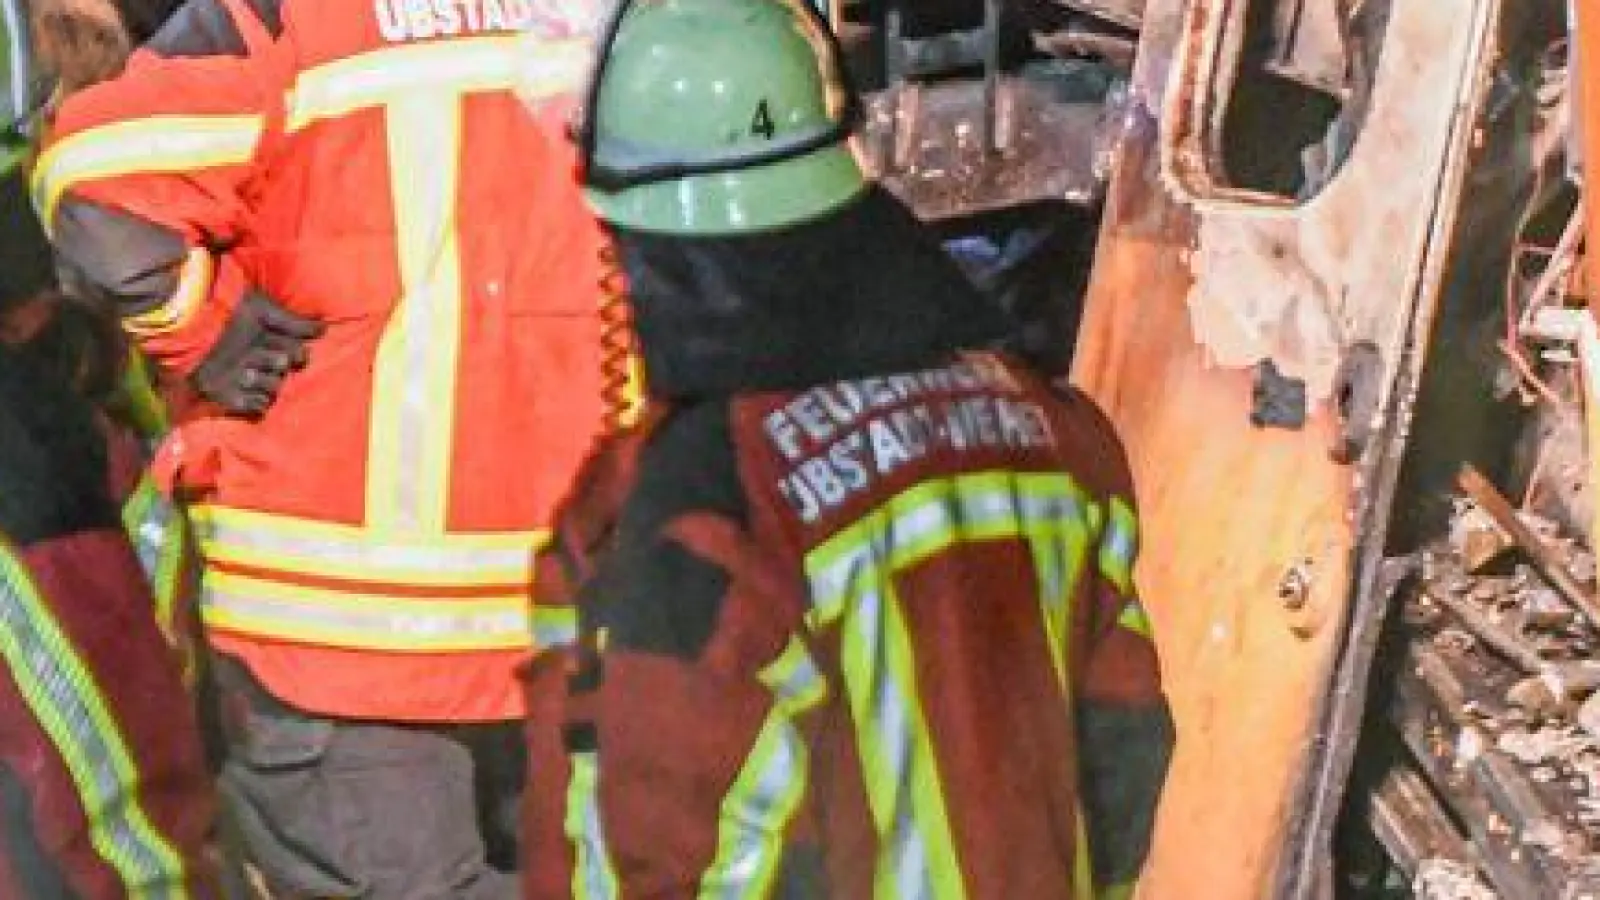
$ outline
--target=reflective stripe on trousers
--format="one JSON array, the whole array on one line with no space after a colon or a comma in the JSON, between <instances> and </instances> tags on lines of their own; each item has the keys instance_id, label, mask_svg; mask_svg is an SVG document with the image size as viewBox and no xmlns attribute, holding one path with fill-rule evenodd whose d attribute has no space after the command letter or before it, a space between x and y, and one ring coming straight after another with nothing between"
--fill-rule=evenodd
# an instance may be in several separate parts
<instances>
[{"instance_id":1,"label":"reflective stripe on trousers","mask_svg":"<svg viewBox=\"0 0 1600 900\"><path fill-rule=\"evenodd\" d=\"M595 753L591 751L570 754L571 779L569 783L564 826L566 836L574 849L574 864L571 889L574 900L613 900L619 896L618 880L606 841L599 801L599 768Z\"/></svg>"},{"instance_id":2,"label":"reflective stripe on trousers","mask_svg":"<svg viewBox=\"0 0 1600 900\"><path fill-rule=\"evenodd\" d=\"M134 759L93 676L39 594L25 568L6 545L0 544L0 655L33 715L65 764L84 809L93 848L115 871L130 900L179 900L188 896L188 876L181 856L157 830L138 801L141 780Z\"/></svg>"},{"instance_id":3,"label":"reflective stripe on trousers","mask_svg":"<svg viewBox=\"0 0 1600 900\"><path fill-rule=\"evenodd\" d=\"M1066 474L997 471L929 481L906 490L808 554L804 563L812 592L811 626L840 625L844 688L857 729L857 745L867 783L868 800L882 844L873 893L878 898L932 898L958 900L967 894L947 811L933 740L919 698L916 657L894 581L898 573L964 543L1003 540L1023 540L1030 548L1040 592L1040 609L1057 676L1063 688L1063 715L1071 715L1068 655L1071 597L1083 572L1101 515ZM1079 840L1077 868L1083 871L1088 855L1087 841ZM1093 891L1092 884L1078 884L1081 895Z\"/></svg>"}]
</instances>

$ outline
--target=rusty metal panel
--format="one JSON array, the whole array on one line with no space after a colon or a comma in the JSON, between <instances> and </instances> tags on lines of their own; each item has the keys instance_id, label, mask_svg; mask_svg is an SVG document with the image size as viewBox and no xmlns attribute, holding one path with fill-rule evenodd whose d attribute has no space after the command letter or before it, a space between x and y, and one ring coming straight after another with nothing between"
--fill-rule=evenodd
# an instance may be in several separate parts
<instances>
[{"instance_id":1,"label":"rusty metal panel","mask_svg":"<svg viewBox=\"0 0 1600 900\"><path fill-rule=\"evenodd\" d=\"M1050 199L1087 203L1098 198L1103 186L1098 156L1103 108L1099 102L1064 103L1055 98L1050 80L1003 74L995 86L993 147L986 147L985 85L981 80L967 79L930 83L910 83L869 97L867 115L857 144L863 167L927 220L939 220Z\"/></svg>"},{"instance_id":2,"label":"rusty metal panel","mask_svg":"<svg viewBox=\"0 0 1600 900\"><path fill-rule=\"evenodd\" d=\"M1145 11L1140 51L1073 376L1116 420L1132 457L1148 549L1138 573L1151 610L1179 730L1179 744L1140 896L1187 899L1203 883L1208 897L1313 896L1329 860L1287 855L1288 836L1338 803L1337 773L1313 769L1319 734L1340 716L1360 715L1334 697L1333 674L1352 637L1351 602L1360 587L1372 584L1408 417L1406 408L1440 290L1445 254L1483 92L1500 0L1395 0L1366 113L1350 156L1313 198L1302 200L1234 186L1223 169L1224 115L1238 76L1246 4L1232 0L1152 0ZM1263 359L1304 384L1308 406L1301 431L1251 426L1253 373ZM1365 358L1360 422L1343 418L1341 373L1354 347ZM1329 450L1348 447L1352 434L1363 435L1342 466Z\"/></svg>"}]
</instances>

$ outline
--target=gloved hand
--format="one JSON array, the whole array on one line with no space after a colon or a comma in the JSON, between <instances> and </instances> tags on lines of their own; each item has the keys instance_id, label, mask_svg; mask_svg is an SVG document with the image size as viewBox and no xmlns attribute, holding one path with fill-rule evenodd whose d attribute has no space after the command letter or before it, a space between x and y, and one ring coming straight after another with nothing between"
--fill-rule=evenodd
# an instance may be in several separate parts
<instances>
[{"instance_id":1,"label":"gloved hand","mask_svg":"<svg viewBox=\"0 0 1600 900\"><path fill-rule=\"evenodd\" d=\"M192 383L201 394L232 413L253 418L261 415L275 400L284 378L292 371L303 367L309 358L306 342L321 335L325 329L321 323L294 314L262 294L252 291L241 301L216 344L191 376Z\"/></svg>"}]
</instances>

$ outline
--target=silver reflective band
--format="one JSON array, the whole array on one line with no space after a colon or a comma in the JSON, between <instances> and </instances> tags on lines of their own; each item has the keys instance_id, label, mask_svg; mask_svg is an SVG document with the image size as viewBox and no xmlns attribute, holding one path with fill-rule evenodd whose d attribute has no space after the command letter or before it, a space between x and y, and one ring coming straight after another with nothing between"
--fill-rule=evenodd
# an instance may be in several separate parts
<instances>
[{"instance_id":1,"label":"silver reflective band","mask_svg":"<svg viewBox=\"0 0 1600 900\"><path fill-rule=\"evenodd\" d=\"M986 476L976 476L947 491L929 491L926 499L919 497L902 506L899 501L919 491L915 488L890 503L897 507L885 518L884 527L872 533L866 542L842 549L820 568L807 563L816 624L825 624L839 617L852 585L881 563L909 564L948 545L952 540L1027 537L1034 529L1049 529L1086 521L1087 507L1070 478L1062 476L1049 482L1041 478L1039 486L1004 483L986 484ZM1040 587L1052 602L1063 597L1063 581L1069 561L1045 555Z\"/></svg>"},{"instance_id":2,"label":"silver reflective band","mask_svg":"<svg viewBox=\"0 0 1600 900\"><path fill-rule=\"evenodd\" d=\"M439 609L395 608L401 601L391 597L375 597L367 610L221 590L208 583L203 593L203 617L209 625L230 629L241 628L253 634L290 641L360 649L429 652L522 648L530 643L530 625L526 609L444 611ZM428 601L429 607L447 606L449 601ZM470 607L472 601L462 601L462 607Z\"/></svg>"},{"instance_id":3,"label":"silver reflective band","mask_svg":"<svg viewBox=\"0 0 1600 900\"><path fill-rule=\"evenodd\" d=\"M576 900L612 900L619 896L617 877L613 868L605 836L599 801L599 774L596 753L582 752L570 755L571 770L564 827L565 834L573 846L576 863L572 876L572 892Z\"/></svg>"},{"instance_id":4,"label":"silver reflective band","mask_svg":"<svg viewBox=\"0 0 1600 900\"><path fill-rule=\"evenodd\" d=\"M171 845L152 825L138 801L139 773L95 682L63 632L48 614L21 565L0 545L0 660L11 674L35 718L56 747L72 779L88 825L90 843L116 873L128 898L187 898L183 862Z\"/></svg>"},{"instance_id":5,"label":"silver reflective band","mask_svg":"<svg viewBox=\"0 0 1600 900\"><path fill-rule=\"evenodd\" d=\"M34 54L27 12L19 0L0 0L0 62L4 62L4 81L0 83L0 141L8 131L17 131L19 135L26 133L26 122L40 111L48 93L46 80L36 68L37 58Z\"/></svg>"},{"instance_id":6,"label":"silver reflective band","mask_svg":"<svg viewBox=\"0 0 1600 900\"><path fill-rule=\"evenodd\" d=\"M521 584L530 570L532 557L538 538L529 534L527 545L495 546L452 546L436 543L387 541L375 535L325 533L298 535L286 528L254 527L235 522L225 511L200 511L195 516L195 529L205 547L207 557L277 569L314 572L404 583L435 583L486 573L497 573L509 583Z\"/></svg>"}]
</instances>

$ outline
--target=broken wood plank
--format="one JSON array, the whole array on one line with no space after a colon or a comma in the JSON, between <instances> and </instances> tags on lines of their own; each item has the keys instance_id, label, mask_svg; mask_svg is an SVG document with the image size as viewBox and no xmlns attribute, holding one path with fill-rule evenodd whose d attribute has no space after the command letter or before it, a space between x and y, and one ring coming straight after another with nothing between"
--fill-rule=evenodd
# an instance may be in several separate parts
<instances>
[{"instance_id":1,"label":"broken wood plank","mask_svg":"<svg viewBox=\"0 0 1600 900\"><path fill-rule=\"evenodd\" d=\"M1541 574L1562 597L1593 624L1600 625L1600 608L1591 592L1579 583L1553 549L1524 523L1500 491L1470 464L1463 467L1458 480L1459 487L1493 519L1518 544Z\"/></svg>"}]
</instances>

